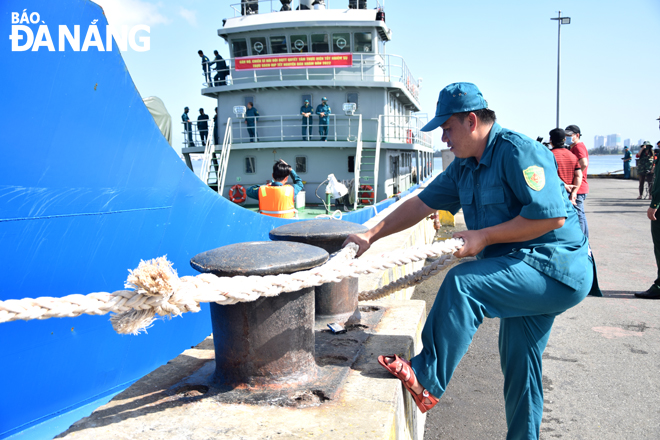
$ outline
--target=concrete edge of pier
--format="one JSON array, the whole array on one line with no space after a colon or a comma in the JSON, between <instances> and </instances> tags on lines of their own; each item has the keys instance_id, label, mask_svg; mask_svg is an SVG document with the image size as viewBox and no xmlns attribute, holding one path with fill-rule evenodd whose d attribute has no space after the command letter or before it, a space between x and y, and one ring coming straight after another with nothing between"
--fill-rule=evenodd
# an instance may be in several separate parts
<instances>
[{"instance_id":1,"label":"concrete edge of pier","mask_svg":"<svg viewBox=\"0 0 660 440\"><path fill-rule=\"evenodd\" d=\"M72 439L206 439L211 438L230 439L286 439L307 438L360 439L422 439L425 419L399 381L386 372L377 362L377 355L395 353L408 357L417 353L421 346L421 330L426 317L424 301L396 300L382 300L375 302L362 302L361 307L376 305L387 308L378 325L373 328L356 361L352 366L337 398L318 405L304 408L294 408L269 405L225 404L211 398L205 398L203 389L192 386L180 387L188 378L214 370L208 366L214 362L213 341L210 337L141 379L88 417L77 422L57 438Z\"/></svg>"}]
</instances>

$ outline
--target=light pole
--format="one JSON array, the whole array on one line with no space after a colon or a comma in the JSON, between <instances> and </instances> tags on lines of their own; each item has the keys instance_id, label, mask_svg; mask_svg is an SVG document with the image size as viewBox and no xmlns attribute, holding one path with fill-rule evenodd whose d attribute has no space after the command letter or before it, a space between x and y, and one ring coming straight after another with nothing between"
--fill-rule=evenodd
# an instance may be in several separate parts
<instances>
[{"instance_id":1,"label":"light pole","mask_svg":"<svg viewBox=\"0 0 660 440\"><path fill-rule=\"evenodd\" d=\"M561 11L558 11L558 17L555 18L551 18L551 20L558 20L558 47L557 70L557 96L556 119L556 127L559 128L559 119L560 97L560 80L561 42L561 25L566 24L570 24L570 17L561 17Z\"/></svg>"}]
</instances>

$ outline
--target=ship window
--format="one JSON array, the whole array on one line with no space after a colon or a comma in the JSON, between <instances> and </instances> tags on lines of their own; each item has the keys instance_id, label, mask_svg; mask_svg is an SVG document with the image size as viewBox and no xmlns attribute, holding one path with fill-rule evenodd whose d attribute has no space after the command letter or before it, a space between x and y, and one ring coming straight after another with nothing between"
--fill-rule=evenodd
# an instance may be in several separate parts
<instances>
[{"instance_id":1,"label":"ship window","mask_svg":"<svg viewBox=\"0 0 660 440\"><path fill-rule=\"evenodd\" d=\"M313 98L311 94L303 94L302 97L302 104L300 105L304 105L304 101L307 100L309 100L310 106L313 106Z\"/></svg>"},{"instance_id":2,"label":"ship window","mask_svg":"<svg viewBox=\"0 0 660 440\"><path fill-rule=\"evenodd\" d=\"M325 53L329 52L328 35L326 34L312 34L311 37L312 52L319 53Z\"/></svg>"},{"instance_id":3,"label":"ship window","mask_svg":"<svg viewBox=\"0 0 660 440\"><path fill-rule=\"evenodd\" d=\"M354 173L355 171L355 156L348 156L348 172L350 173Z\"/></svg>"},{"instance_id":4,"label":"ship window","mask_svg":"<svg viewBox=\"0 0 660 440\"><path fill-rule=\"evenodd\" d=\"M266 37L256 37L250 39L251 51L252 55L263 55L268 54L268 50L266 44Z\"/></svg>"},{"instance_id":5,"label":"ship window","mask_svg":"<svg viewBox=\"0 0 660 440\"><path fill-rule=\"evenodd\" d=\"M246 107L247 109L247 104L250 102L252 102L254 106L254 98L251 96L245 96L244 99L244 104Z\"/></svg>"},{"instance_id":6,"label":"ship window","mask_svg":"<svg viewBox=\"0 0 660 440\"><path fill-rule=\"evenodd\" d=\"M364 32L356 32L354 35L354 52L361 53L365 53L372 52L372 34Z\"/></svg>"},{"instance_id":7,"label":"ship window","mask_svg":"<svg viewBox=\"0 0 660 440\"><path fill-rule=\"evenodd\" d=\"M305 156L296 156L295 159L295 169L296 173L306 173L307 171L307 157Z\"/></svg>"},{"instance_id":8,"label":"ship window","mask_svg":"<svg viewBox=\"0 0 660 440\"><path fill-rule=\"evenodd\" d=\"M350 43L350 33L334 33L333 36L333 52L351 52Z\"/></svg>"},{"instance_id":9,"label":"ship window","mask_svg":"<svg viewBox=\"0 0 660 440\"><path fill-rule=\"evenodd\" d=\"M245 174L255 174L256 172L256 164L255 157L249 156L245 158Z\"/></svg>"},{"instance_id":10,"label":"ship window","mask_svg":"<svg viewBox=\"0 0 660 440\"><path fill-rule=\"evenodd\" d=\"M244 57L248 55L247 44L245 39L235 39L237 40L232 40L232 49L233 57L235 58Z\"/></svg>"},{"instance_id":11,"label":"ship window","mask_svg":"<svg viewBox=\"0 0 660 440\"><path fill-rule=\"evenodd\" d=\"M270 36L271 53L275 54L288 53L286 38L285 36L275 36L271 37Z\"/></svg>"},{"instance_id":12,"label":"ship window","mask_svg":"<svg viewBox=\"0 0 660 440\"><path fill-rule=\"evenodd\" d=\"M358 102L358 93L356 92L346 93L346 102L351 103L355 103L356 105L356 109L359 107Z\"/></svg>"},{"instance_id":13,"label":"ship window","mask_svg":"<svg viewBox=\"0 0 660 440\"><path fill-rule=\"evenodd\" d=\"M292 53L308 53L308 39L307 35L292 35L291 38L292 45L291 49Z\"/></svg>"}]
</instances>

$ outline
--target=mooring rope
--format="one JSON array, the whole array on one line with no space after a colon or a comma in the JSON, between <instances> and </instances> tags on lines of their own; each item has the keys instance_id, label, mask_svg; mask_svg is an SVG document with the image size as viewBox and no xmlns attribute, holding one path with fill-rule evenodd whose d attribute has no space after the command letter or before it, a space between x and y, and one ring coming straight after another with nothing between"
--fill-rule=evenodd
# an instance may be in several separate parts
<instances>
[{"instance_id":1,"label":"mooring rope","mask_svg":"<svg viewBox=\"0 0 660 440\"><path fill-rule=\"evenodd\" d=\"M135 290L121 290L113 292L97 292L86 295L76 294L59 298L47 297L0 301L0 323L21 320L45 319L57 317L75 317L83 314L100 315L115 312L111 319L114 330L121 334L138 334L152 324L157 315L170 318L188 312L199 312L201 302L213 302L224 305L253 301L261 297L267 297L355 277L431 258L438 257L433 263L416 272L375 290L359 293L359 299L363 301L377 299L395 291L418 284L436 274L451 262L453 253L463 246L463 239L450 239L445 241L381 254L367 258L355 259L358 248L356 244L350 244L335 254L324 264L315 268L290 274L258 276L219 277L209 273L179 278L169 261L164 257L141 262L136 270L130 270L125 286Z\"/></svg>"}]
</instances>

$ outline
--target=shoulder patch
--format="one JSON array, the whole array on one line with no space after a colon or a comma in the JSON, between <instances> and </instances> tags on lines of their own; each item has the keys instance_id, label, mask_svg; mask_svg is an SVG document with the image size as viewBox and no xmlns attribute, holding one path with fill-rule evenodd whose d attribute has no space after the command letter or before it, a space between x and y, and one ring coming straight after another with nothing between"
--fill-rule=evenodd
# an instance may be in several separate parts
<instances>
[{"instance_id":1,"label":"shoulder patch","mask_svg":"<svg viewBox=\"0 0 660 440\"><path fill-rule=\"evenodd\" d=\"M532 165L523 171L524 178L528 186L532 189L536 191L540 191L545 185L545 174L543 168L535 165Z\"/></svg>"}]
</instances>

